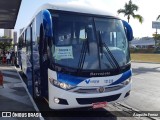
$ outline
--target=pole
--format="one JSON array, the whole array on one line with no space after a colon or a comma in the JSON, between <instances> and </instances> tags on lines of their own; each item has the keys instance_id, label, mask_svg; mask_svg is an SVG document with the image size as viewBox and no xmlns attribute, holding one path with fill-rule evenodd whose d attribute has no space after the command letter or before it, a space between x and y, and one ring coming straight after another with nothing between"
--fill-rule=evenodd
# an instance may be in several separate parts
<instances>
[{"instance_id":1,"label":"pole","mask_svg":"<svg viewBox=\"0 0 160 120\"><path fill-rule=\"evenodd\" d=\"M156 27L156 32L155 43L155 48L156 50L157 45L156 41L157 43L157 29Z\"/></svg>"},{"instance_id":2,"label":"pole","mask_svg":"<svg viewBox=\"0 0 160 120\"><path fill-rule=\"evenodd\" d=\"M0 72L0 88L3 88L3 75L1 71Z\"/></svg>"}]
</instances>

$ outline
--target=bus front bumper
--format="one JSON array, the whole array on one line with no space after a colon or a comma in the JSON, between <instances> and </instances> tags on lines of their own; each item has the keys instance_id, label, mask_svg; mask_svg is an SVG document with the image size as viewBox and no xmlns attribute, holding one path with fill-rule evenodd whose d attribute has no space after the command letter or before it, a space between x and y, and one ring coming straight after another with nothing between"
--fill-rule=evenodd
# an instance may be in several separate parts
<instances>
[{"instance_id":1,"label":"bus front bumper","mask_svg":"<svg viewBox=\"0 0 160 120\"><path fill-rule=\"evenodd\" d=\"M121 101L128 97L130 93L131 87L131 82L127 85L122 88L121 89L110 92L99 93L93 94L89 94L77 93L68 91L58 88L54 86L49 82L49 107L52 109L66 109L73 108L88 107L92 106L93 103L101 102L105 102L112 103Z\"/></svg>"}]
</instances>

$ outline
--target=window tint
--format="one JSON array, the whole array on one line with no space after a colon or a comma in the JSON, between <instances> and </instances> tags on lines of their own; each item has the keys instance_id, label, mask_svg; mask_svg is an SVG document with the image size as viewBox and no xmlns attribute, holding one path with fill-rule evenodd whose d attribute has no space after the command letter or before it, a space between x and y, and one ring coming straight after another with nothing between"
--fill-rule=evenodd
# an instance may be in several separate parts
<instances>
[{"instance_id":1,"label":"window tint","mask_svg":"<svg viewBox=\"0 0 160 120\"><path fill-rule=\"evenodd\" d=\"M26 33L26 45L27 53L31 53L31 27L28 27Z\"/></svg>"}]
</instances>

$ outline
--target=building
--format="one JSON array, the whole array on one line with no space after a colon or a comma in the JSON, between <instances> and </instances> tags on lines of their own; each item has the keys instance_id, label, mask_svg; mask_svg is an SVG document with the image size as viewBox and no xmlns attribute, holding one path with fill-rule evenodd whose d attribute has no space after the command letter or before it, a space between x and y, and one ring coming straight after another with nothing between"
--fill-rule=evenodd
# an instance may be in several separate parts
<instances>
[{"instance_id":1,"label":"building","mask_svg":"<svg viewBox=\"0 0 160 120\"><path fill-rule=\"evenodd\" d=\"M14 31L14 33L12 29L4 29L4 36L8 37L5 39L11 39L12 42L11 43L13 46L12 50L16 51L17 49L17 32Z\"/></svg>"},{"instance_id":2,"label":"building","mask_svg":"<svg viewBox=\"0 0 160 120\"><path fill-rule=\"evenodd\" d=\"M21 28L19 31L19 36L21 34L24 29L25 28Z\"/></svg>"},{"instance_id":3,"label":"building","mask_svg":"<svg viewBox=\"0 0 160 120\"><path fill-rule=\"evenodd\" d=\"M17 44L17 32L14 31L13 34L13 44Z\"/></svg>"},{"instance_id":4,"label":"building","mask_svg":"<svg viewBox=\"0 0 160 120\"><path fill-rule=\"evenodd\" d=\"M17 32L14 31L13 34L13 39L14 51L17 51Z\"/></svg>"},{"instance_id":5,"label":"building","mask_svg":"<svg viewBox=\"0 0 160 120\"><path fill-rule=\"evenodd\" d=\"M154 48L155 46L155 42L154 38L149 37L147 38L146 37L139 39L135 39L131 41L131 47L136 46L134 47L141 48Z\"/></svg>"},{"instance_id":6,"label":"building","mask_svg":"<svg viewBox=\"0 0 160 120\"><path fill-rule=\"evenodd\" d=\"M4 29L4 36L7 36L9 38L13 38L13 34L12 29Z\"/></svg>"}]
</instances>

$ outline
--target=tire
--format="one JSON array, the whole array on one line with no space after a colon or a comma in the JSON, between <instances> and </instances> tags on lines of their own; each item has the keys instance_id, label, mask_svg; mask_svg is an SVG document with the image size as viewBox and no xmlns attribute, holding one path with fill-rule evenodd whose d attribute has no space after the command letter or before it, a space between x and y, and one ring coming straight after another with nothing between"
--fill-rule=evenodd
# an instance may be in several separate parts
<instances>
[{"instance_id":1,"label":"tire","mask_svg":"<svg viewBox=\"0 0 160 120\"><path fill-rule=\"evenodd\" d=\"M33 88L34 92L33 91L34 94L34 99L40 99L41 97L41 84L40 77L39 77L36 75L34 75L33 80L34 78L33 83L34 81L34 90Z\"/></svg>"}]
</instances>

